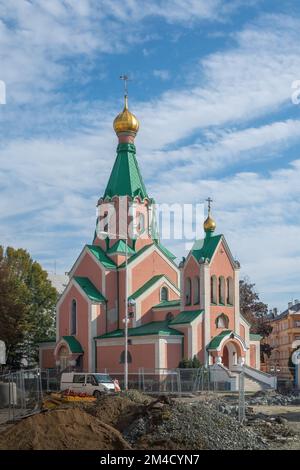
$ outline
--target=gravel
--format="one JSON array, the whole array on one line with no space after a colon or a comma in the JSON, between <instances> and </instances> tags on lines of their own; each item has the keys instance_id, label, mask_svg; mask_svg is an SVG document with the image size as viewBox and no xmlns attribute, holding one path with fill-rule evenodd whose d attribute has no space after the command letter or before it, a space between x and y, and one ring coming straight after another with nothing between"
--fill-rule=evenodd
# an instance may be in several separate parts
<instances>
[{"instance_id":1,"label":"gravel","mask_svg":"<svg viewBox=\"0 0 300 470\"><path fill-rule=\"evenodd\" d=\"M241 425L234 419L221 413L204 403L172 403L155 410L153 409L148 413L134 421L128 429L123 434L126 440L133 444L135 448L168 448L171 442L177 449L230 449L234 450L251 449L266 449L267 445L263 438L259 436L249 428Z\"/></svg>"}]
</instances>

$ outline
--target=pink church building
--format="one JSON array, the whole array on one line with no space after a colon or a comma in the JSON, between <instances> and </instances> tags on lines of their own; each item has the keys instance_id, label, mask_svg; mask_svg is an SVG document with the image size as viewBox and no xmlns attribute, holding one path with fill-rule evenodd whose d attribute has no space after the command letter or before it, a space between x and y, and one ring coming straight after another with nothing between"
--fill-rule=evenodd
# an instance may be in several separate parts
<instances>
[{"instance_id":1,"label":"pink church building","mask_svg":"<svg viewBox=\"0 0 300 470\"><path fill-rule=\"evenodd\" d=\"M224 236L215 234L216 225L210 214L210 206L204 226L203 238L195 241L188 255L178 266L175 261L175 257L159 240L154 227L154 201L148 194L138 166L134 141L139 125L138 120L128 109L127 96L125 96L125 107L114 121L114 128L118 138L117 154L106 189L98 202L98 214L97 227L92 244L84 246L69 273L69 282L57 303L56 340L40 343L40 361L43 368L61 368L73 367L78 370L94 372L107 370L111 373L122 372L125 357L124 342L126 279L129 317L128 334L128 354L129 372L137 372L140 368L151 369L176 369L181 359L197 357L203 365L217 367L228 373L243 364L255 380L265 380L260 370L260 337L249 333L250 326L240 313L239 304L239 263L234 259ZM114 217L114 234L109 228ZM120 218L121 211L127 215Z\"/></svg>"}]
</instances>

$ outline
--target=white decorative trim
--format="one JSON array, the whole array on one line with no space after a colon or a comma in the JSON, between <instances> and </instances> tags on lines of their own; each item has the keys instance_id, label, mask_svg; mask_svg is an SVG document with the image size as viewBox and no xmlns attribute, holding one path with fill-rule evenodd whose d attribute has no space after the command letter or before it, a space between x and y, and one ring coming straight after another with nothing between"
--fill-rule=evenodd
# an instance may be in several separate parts
<instances>
[{"instance_id":1,"label":"white decorative trim","mask_svg":"<svg viewBox=\"0 0 300 470\"><path fill-rule=\"evenodd\" d=\"M240 304L239 283L239 268L235 268L234 271L234 315L235 321L234 330L238 335L240 332Z\"/></svg>"},{"instance_id":2,"label":"white decorative trim","mask_svg":"<svg viewBox=\"0 0 300 470\"><path fill-rule=\"evenodd\" d=\"M202 279L203 284L201 286L204 293L203 306L204 314L203 312L204 318L204 342L203 346L205 353L205 364L208 365L209 358L209 354L206 349L206 347L209 343L211 339L211 332L210 323L211 319L210 310L210 300L211 296L210 289L210 266L204 263L200 265L201 272L200 279Z\"/></svg>"}]
</instances>

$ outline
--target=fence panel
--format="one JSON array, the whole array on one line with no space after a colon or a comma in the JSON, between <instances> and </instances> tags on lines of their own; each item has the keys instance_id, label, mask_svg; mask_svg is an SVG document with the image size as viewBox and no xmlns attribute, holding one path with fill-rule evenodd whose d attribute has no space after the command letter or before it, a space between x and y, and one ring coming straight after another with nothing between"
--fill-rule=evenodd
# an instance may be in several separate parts
<instances>
[{"instance_id":1,"label":"fence panel","mask_svg":"<svg viewBox=\"0 0 300 470\"><path fill-rule=\"evenodd\" d=\"M9 421L13 421L29 414L32 414L40 409L43 398L40 369L31 369L29 370L22 370L8 373L4 375L0 376L0 398L1 420L2 422Z\"/></svg>"}]
</instances>

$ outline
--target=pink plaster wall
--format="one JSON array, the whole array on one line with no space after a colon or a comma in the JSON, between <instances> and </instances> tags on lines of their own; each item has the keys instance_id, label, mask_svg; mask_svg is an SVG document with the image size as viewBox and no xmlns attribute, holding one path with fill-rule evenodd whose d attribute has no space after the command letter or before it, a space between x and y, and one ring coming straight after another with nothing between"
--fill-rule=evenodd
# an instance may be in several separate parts
<instances>
[{"instance_id":1,"label":"pink plaster wall","mask_svg":"<svg viewBox=\"0 0 300 470\"><path fill-rule=\"evenodd\" d=\"M119 346L105 346L97 347L97 371L103 371L106 367L109 372L123 372L124 368L124 365L119 363L121 353L124 351L124 344ZM133 344L129 346L129 351L132 357L132 363L128 366L129 372L138 372L139 367L143 367L147 369L151 369L155 368L155 344L145 344L135 345Z\"/></svg>"},{"instance_id":2,"label":"pink plaster wall","mask_svg":"<svg viewBox=\"0 0 300 470\"><path fill-rule=\"evenodd\" d=\"M59 336L70 335L70 318L71 304L73 299L75 299L77 303L77 332L76 337L80 343L84 351L83 360L83 366L85 370L88 370L88 302L73 285L63 300L59 308Z\"/></svg>"},{"instance_id":3,"label":"pink plaster wall","mask_svg":"<svg viewBox=\"0 0 300 470\"><path fill-rule=\"evenodd\" d=\"M168 288L169 294L169 300L177 300L178 298L177 294L171 290L171 289L164 281L163 283L147 296L141 303L141 322L143 323L147 323L153 321L154 321L153 310L152 312L152 307L160 303L160 292L162 287L164 286ZM165 315L163 319L164 321L165 317Z\"/></svg>"},{"instance_id":4,"label":"pink plaster wall","mask_svg":"<svg viewBox=\"0 0 300 470\"><path fill-rule=\"evenodd\" d=\"M168 368L177 368L182 358L182 345L180 344L170 344L166 343L166 356L165 354L166 359L166 363L165 367Z\"/></svg>"},{"instance_id":5,"label":"pink plaster wall","mask_svg":"<svg viewBox=\"0 0 300 470\"><path fill-rule=\"evenodd\" d=\"M146 250L145 254L140 261L132 270L132 293L133 293L150 279L154 276L160 274L165 274L172 283L178 286L177 273L175 267L169 265L158 253L154 252L148 255Z\"/></svg>"},{"instance_id":6,"label":"pink plaster wall","mask_svg":"<svg viewBox=\"0 0 300 470\"><path fill-rule=\"evenodd\" d=\"M43 368L54 368L55 366L54 347L47 349L41 349L40 352L41 362L40 367Z\"/></svg>"},{"instance_id":7,"label":"pink plaster wall","mask_svg":"<svg viewBox=\"0 0 300 470\"><path fill-rule=\"evenodd\" d=\"M74 276L80 276L89 278L90 280L95 286L99 291L103 293L102 278L102 272L97 262L93 259L93 255L86 253L78 266L74 272Z\"/></svg>"},{"instance_id":8,"label":"pink plaster wall","mask_svg":"<svg viewBox=\"0 0 300 470\"><path fill-rule=\"evenodd\" d=\"M240 335L245 341L245 328L241 323L240 326Z\"/></svg>"},{"instance_id":9,"label":"pink plaster wall","mask_svg":"<svg viewBox=\"0 0 300 470\"><path fill-rule=\"evenodd\" d=\"M234 280L234 270L232 266L229 258L225 250L224 244L221 243L215 255L211 265L210 274L211 276L215 275L217 279L221 276L224 276L225 281L227 277L232 277ZM210 308L211 328L211 335L214 336L220 333L223 329L216 328L216 318L223 312L229 319L229 324L228 329L234 330L235 322L234 307L229 305L214 305L212 304ZM218 287L217 290L218 293Z\"/></svg>"},{"instance_id":10,"label":"pink plaster wall","mask_svg":"<svg viewBox=\"0 0 300 470\"><path fill-rule=\"evenodd\" d=\"M184 309L187 310L192 310L199 309L200 307L200 301L196 304L194 304L194 278L198 276L200 280L200 267L199 265L193 256L190 256L184 268L183 277L182 295L184 300ZM191 303L190 305L186 305L186 281L187 277L191 279L192 286L191 293ZM201 290L200 292L200 297L201 295ZM201 287L201 283L200 281L200 285Z\"/></svg>"},{"instance_id":11,"label":"pink plaster wall","mask_svg":"<svg viewBox=\"0 0 300 470\"><path fill-rule=\"evenodd\" d=\"M152 312L152 321L163 321L165 320L168 313L170 312L174 315L174 319L180 312L180 309L176 308L178 309L167 308L169 309L153 309Z\"/></svg>"}]
</instances>

